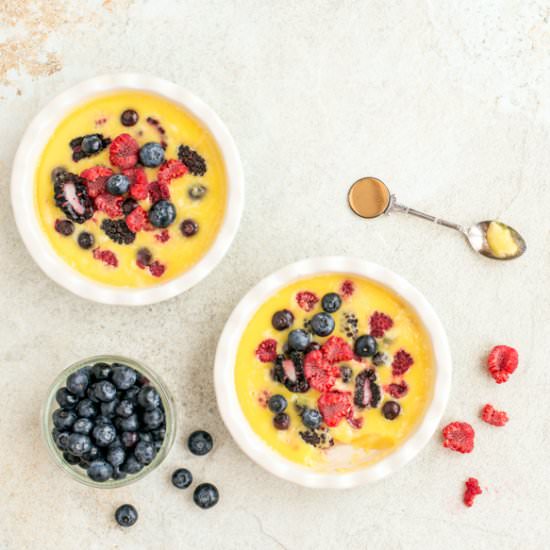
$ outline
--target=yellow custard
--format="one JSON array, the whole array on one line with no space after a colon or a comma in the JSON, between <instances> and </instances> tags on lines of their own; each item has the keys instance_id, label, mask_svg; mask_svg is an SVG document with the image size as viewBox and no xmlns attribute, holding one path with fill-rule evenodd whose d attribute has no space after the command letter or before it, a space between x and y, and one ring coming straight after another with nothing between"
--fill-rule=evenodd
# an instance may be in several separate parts
<instances>
[{"instance_id":1,"label":"yellow custard","mask_svg":"<svg viewBox=\"0 0 550 550\"><path fill-rule=\"evenodd\" d=\"M498 222L494 221L490 223L486 234L487 242L492 252L499 258L504 258L515 255L518 250L518 246L510 229L506 226Z\"/></svg>"},{"instance_id":2,"label":"yellow custard","mask_svg":"<svg viewBox=\"0 0 550 550\"><path fill-rule=\"evenodd\" d=\"M433 356L429 337L417 314L396 294L379 284L366 278L336 274L328 274L300 280L280 290L256 311L244 332L238 349L235 373L235 382L240 405L249 423L258 436L287 459L321 471L349 470L374 463L393 451L409 437L423 416L431 397L434 377ZM320 344L340 338L352 349L358 338L371 332L376 335L377 355L366 357L353 356L350 360L331 362L338 372L333 387L319 391L311 387L304 393L289 390L285 382L281 382L281 360L269 360L259 351L273 348L259 345L266 340L276 340L276 354L282 354L290 332L305 327L313 341ZM306 408L318 410L321 393L343 393L353 403L351 411L334 426L327 426L325 416L319 429L308 430L301 415ZM312 317L322 311L322 297L328 293L338 293L343 300L338 310L330 314L335 322L334 330L327 338L312 334ZM274 415L267 403L272 395L282 395L288 404L284 412L290 417L289 429L277 429L274 424ZM380 393L376 402L375 392L367 394L371 399L366 406L359 400L360 406L354 401L359 379L365 380L363 371L371 372ZM294 317L291 326L285 330L275 330L271 316L282 310L289 310ZM311 305L311 311L303 310L303 290L312 293L319 301ZM384 314L386 328L376 330L371 323L372 314ZM397 416L391 420L382 412L389 401L392 407L400 409ZM412 364L401 374L399 358L408 357L412 359ZM328 346L323 346L319 352L323 356ZM311 432L321 437L321 441L311 437ZM305 435L313 444L305 441L300 432ZM351 371L345 372L341 367L350 367ZM306 351L305 362L311 352ZM408 390L403 393L403 382Z\"/></svg>"},{"instance_id":3,"label":"yellow custard","mask_svg":"<svg viewBox=\"0 0 550 550\"><path fill-rule=\"evenodd\" d=\"M150 286L168 281L188 270L199 261L212 245L218 233L225 213L227 189L226 176L222 155L214 138L206 128L187 111L163 97L147 93L127 91L97 97L69 114L56 128L52 128L52 135L45 147L36 172L35 191L36 210L43 229L56 253L75 270L96 281L110 285L133 288ZM112 140L125 132L136 140L140 147L149 142L163 142L165 146L165 159L178 159L178 147L184 145L197 152L207 162L205 175L188 173L172 180L169 186L170 199L176 210L176 219L164 230L149 226L148 230L138 230L132 244L120 244L110 239L100 227L107 214L96 209L93 217L80 224L74 222L74 232L67 237L55 230L56 220L65 220L65 215L54 201L54 189L51 173L57 167L62 167L69 172L79 175L86 169L99 165L107 166L118 174L122 169L110 164L109 145L97 154L75 162L72 157L73 151L69 144L75 138L96 133ZM164 267L163 273L154 277L153 270L136 263L137 251L144 248L149 249L151 260ZM135 110L140 118L134 126L123 126L120 115L127 109ZM181 221L192 219L198 226L198 231L192 236L185 236L180 229ZM80 248L77 237L84 231L93 235L94 245L88 249ZM108 265L93 251L111 251L117 258L117 266ZM159 171L158 167L144 169L149 183L157 180ZM193 186L207 189L203 197L192 199L189 193ZM139 204L148 213L153 201L149 198L139 200Z\"/></svg>"}]
</instances>

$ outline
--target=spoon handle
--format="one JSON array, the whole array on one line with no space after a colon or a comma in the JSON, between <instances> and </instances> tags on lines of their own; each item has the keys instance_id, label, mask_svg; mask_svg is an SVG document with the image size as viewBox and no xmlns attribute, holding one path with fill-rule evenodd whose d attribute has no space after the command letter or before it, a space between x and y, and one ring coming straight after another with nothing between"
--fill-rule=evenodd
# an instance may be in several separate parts
<instances>
[{"instance_id":1,"label":"spoon handle","mask_svg":"<svg viewBox=\"0 0 550 550\"><path fill-rule=\"evenodd\" d=\"M466 233L465 229L462 225L456 224L434 216L430 215L409 207L403 205L398 203L393 200L390 210L393 211L403 212L435 223L447 227L454 229L464 234Z\"/></svg>"}]
</instances>

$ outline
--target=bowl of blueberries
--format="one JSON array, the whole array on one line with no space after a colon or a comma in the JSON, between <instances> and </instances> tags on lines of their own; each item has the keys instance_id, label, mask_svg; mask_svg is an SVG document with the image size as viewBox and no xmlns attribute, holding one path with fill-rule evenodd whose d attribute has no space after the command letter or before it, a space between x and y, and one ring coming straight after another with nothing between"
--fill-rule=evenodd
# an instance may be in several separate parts
<instances>
[{"instance_id":1,"label":"bowl of blueberries","mask_svg":"<svg viewBox=\"0 0 550 550\"><path fill-rule=\"evenodd\" d=\"M130 484L142 478L161 464L171 449L175 437L176 423L173 400L165 384L150 368L129 358L111 355L102 355L80 360L63 370L52 384L41 414L43 435L51 456L58 465L73 478L86 485L101 488L114 488Z\"/></svg>"}]
</instances>

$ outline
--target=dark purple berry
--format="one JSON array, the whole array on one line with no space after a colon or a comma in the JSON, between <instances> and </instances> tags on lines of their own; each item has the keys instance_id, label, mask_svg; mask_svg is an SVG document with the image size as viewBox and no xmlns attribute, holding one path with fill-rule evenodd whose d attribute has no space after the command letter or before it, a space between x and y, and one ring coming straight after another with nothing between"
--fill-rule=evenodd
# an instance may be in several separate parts
<instances>
[{"instance_id":1,"label":"dark purple berry","mask_svg":"<svg viewBox=\"0 0 550 550\"><path fill-rule=\"evenodd\" d=\"M279 430L286 430L289 428L290 424L290 419L289 415L283 412L274 416L273 420L273 424L276 429Z\"/></svg>"},{"instance_id":2,"label":"dark purple berry","mask_svg":"<svg viewBox=\"0 0 550 550\"><path fill-rule=\"evenodd\" d=\"M382 408L382 413L385 418L389 420L393 420L399 416L401 409L400 405L394 401L387 401Z\"/></svg>"},{"instance_id":3,"label":"dark purple berry","mask_svg":"<svg viewBox=\"0 0 550 550\"><path fill-rule=\"evenodd\" d=\"M280 331L288 329L292 324L294 320L293 314L289 310L286 309L275 312L272 318L272 325L275 329Z\"/></svg>"},{"instance_id":4,"label":"dark purple berry","mask_svg":"<svg viewBox=\"0 0 550 550\"><path fill-rule=\"evenodd\" d=\"M91 233L87 232L81 232L79 235L77 240L80 247L83 249L87 250L93 247L95 240L94 236Z\"/></svg>"},{"instance_id":5,"label":"dark purple berry","mask_svg":"<svg viewBox=\"0 0 550 550\"><path fill-rule=\"evenodd\" d=\"M186 219L181 222L180 229L183 235L187 237L194 236L198 232L199 228L198 223L191 219Z\"/></svg>"},{"instance_id":6,"label":"dark purple berry","mask_svg":"<svg viewBox=\"0 0 550 550\"><path fill-rule=\"evenodd\" d=\"M55 230L59 233L64 236L70 236L74 231L74 225L71 221L67 220L56 220L55 225Z\"/></svg>"},{"instance_id":7,"label":"dark purple berry","mask_svg":"<svg viewBox=\"0 0 550 550\"><path fill-rule=\"evenodd\" d=\"M122 113L120 119L123 126L129 127L133 126L138 122L139 116L137 112L135 110L131 109L127 109Z\"/></svg>"},{"instance_id":8,"label":"dark purple berry","mask_svg":"<svg viewBox=\"0 0 550 550\"><path fill-rule=\"evenodd\" d=\"M137 252L137 262L144 266L148 266L152 263L153 257L152 253L151 252L148 248L140 248Z\"/></svg>"}]
</instances>

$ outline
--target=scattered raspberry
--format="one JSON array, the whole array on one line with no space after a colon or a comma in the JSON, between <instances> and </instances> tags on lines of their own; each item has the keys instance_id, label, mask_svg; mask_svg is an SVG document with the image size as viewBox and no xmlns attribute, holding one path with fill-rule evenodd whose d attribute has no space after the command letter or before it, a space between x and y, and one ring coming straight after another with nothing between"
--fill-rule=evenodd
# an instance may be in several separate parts
<instances>
[{"instance_id":1,"label":"scattered raspberry","mask_svg":"<svg viewBox=\"0 0 550 550\"><path fill-rule=\"evenodd\" d=\"M344 339L336 336L332 336L322 345L321 350L323 356L328 362L332 363L351 360L353 357L353 351Z\"/></svg>"},{"instance_id":2,"label":"scattered raspberry","mask_svg":"<svg viewBox=\"0 0 550 550\"><path fill-rule=\"evenodd\" d=\"M123 133L116 137L110 145L109 154L111 164L120 168L125 169L134 167L138 161L139 146L136 140L126 133Z\"/></svg>"},{"instance_id":3,"label":"scattered raspberry","mask_svg":"<svg viewBox=\"0 0 550 550\"><path fill-rule=\"evenodd\" d=\"M277 357L277 344L276 340L272 339L267 339L262 341L258 347L255 352L256 356L260 361L265 363L270 362L274 362Z\"/></svg>"},{"instance_id":4,"label":"scattered raspberry","mask_svg":"<svg viewBox=\"0 0 550 550\"><path fill-rule=\"evenodd\" d=\"M496 382L498 384L506 382L511 374L515 371L518 365L518 353L514 348L504 345L494 346L489 355L487 363L490 373Z\"/></svg>"},{"instance_id":5,"label":"scattered raspberry","mask_svg":"<svg viewBox=\"0 0 550 550\"><path fill-rule=\"evenodd\" d=\"M107 178L108 179L114 172L109 168L99 165L87 169L81 172L80 177L84 178L86 187L88 191L88 195L93 199L105 192Z\"/></svg>"},{"instance_id":6,"label":"scattered raspberry","mask_svg":"<svg viewBox=\"0 0 550 550\"><path fill-rule=\"evenodd\" d=\"M163 163L160 167L158 173L158 181L161 183L169 184L172 180L180 177L184 175L188 170L186 166L179 161L174 159L170 159Z\"/></svg>"},{"instance_id":7,"label":"scattered raspberry","mask_svg":"<svg viewBox=\"0 0 550 550\"><path fill-rule=\"evenodd\" d=\"M373 337L378 338L382 338L387 330L391 329L393 325L393 320L387 315L381 312L375 311L370 318L369 322L370 328L370 333Z\"/></svg>"},{"instance_id":8,"label":"scattered raspberry","mask_svg":"<svg viewBox=\"0 0 550 550\"><path fill-rule=\"evenodd\" d=\"M142 230L145 226L148 220L147 214L145 210L141 206L137 206L126 218L126 223L128 227L132 232L136 233Z\"/></svg>"},{"instance_id":9,"label":"scattered raspberry","mask_svg":"<svg viewBox=\"0 0 550 550\"><path fill-rule=\"evenodd\" d=\"M355 285L353 281L349 280L345 280L341 285L340 290L340 292L345 299L346 299L350 298L353 294L355 290Z\"/></svg>"},{"instance_id":10,"label":"scattered raspberry","mask_svg":"<svg viewBox=\"0 0 550 550\"><path fill-rule=\"evenodd\" d=\"M399 399L403 397L407 394L409 389L408 385L404 380L399 383L393 383L384 386L384 391L394 398Z\"/></svg>"},{"instance_id":11,"label":"scattered raspberry","mask_svg":"<svg viewBox=\"0 0 550 550\"><path fill-rule=\"evenodd\" d=\"M398 350L393 358L392 367L392 372L393 376L400 376L407 372L412 365L413 365L414 361L411 355L402 349Z\"/></svg>"},{"instance_id":12,"label":"scattered raspberry","mask_svg":"<svg viewBox=\"0 0 550 550\"><path fill-rule=\"evenodd\" d=\"M148 189L149 199L152 205L161 200L168 200L170 197L170 193L168 185L165 183L155 181L148 184Z\"/></svg>"},{"instance_id":13,"label":"scattered raspberry","mask_svg":"<svg viewBox=\"0 0 550 550\"><path fill-rule=\"evenodd\" d=\"M167 242L170 238L170 235L169 230L165 229L160 232L161 233L155 234L155 239L159 242L163 243Z\"/></svg>"},{"instance_id":14,"label":"scattered raspberry","mask_svg":"<svg viewBox=\"0 0 550 550\"><path fill-rule=\"evenodd\" d=\"M471 507L473 504L475 496L482 494L482 491L480 487L477 479L470 477L465 483L465 490L463 500L464 504L468 507Z\"/></svg>"},{"instance_id":15,"label":"scattered raspberry","mask_svg":"<svg viewBox=\"0 0 550 550\"><path fill-rule=\"evenodd\" d=\"M99 248L93 249L93 255L94 259L100 260L105 264L114 267L118 267L118 260L116 256L112 251L108 250L102 250Z\"/></svg>"},{"instance_id":16,"label":"scattered raspberry","mask_svg":"<svg viewBox=\"0 0 550 550\"><path fill-rule=\"evenodd\" d=\"M492 405L486 404L482 410L481 417L483 421L491 425L499 427L503 426L507 423L509 419L507 413L503 411L499 411L495 409Z\"/></svg>"},{"instance_id":17,"label":"scattered raspberry","mask_svg":"<svg viewBox=\"0 0 550 550\"><path fill-rule=\"evenodd\" d=\"M338 425L342 419L350 417L353 411L351 396L351 392L345 392L334 390L322 394L318 400L318 407L327 426L334 427Z\"/></svg>"},{"instance_id":18,"label":"scattered raspberry","mask_svg":"<svg viewBox=\"0 0 550 550\"><path fill-rule=\"evenodd\" d=\"M148 267L151 274L152 275L156 277L161 277L164 273L166 269L166 266L157 261L153 261Z\"/></svg>"},{"instance_id":19,"label":"scattered raspberry","mask_svg":"<svg viewBox=\"0 0 550 550\"><path fill-rule=\"evenodd\" d=\"M474 440L475 432L470 424L463 422L454 422L447 425L443 430L443 435L444 439L443 446L452 450L462 453L470 453L474 447Z\"/></svg>"},{"instance_id":20,"label":"scattered raspberry","mask_svg":"<svg viewBox=\"0 0 550 550\"><path fill-rule=\"evenodd\" d=\"M304 372L307 380L310 386L318 391L323 392L330 390L334 385L336 381L336 378L340 376L340 371L338 367L332 364L324 358L323 353L319 350L314 350L305 355L304 362Z\"/></svg>"},{"instance_id":21,"label":"scattered raspberry","mask_svg":"<svg viewBox=\"0 0 550 550\"><path fill-rule=\"evenodd\" d=\"M122 170L123 175L127 176L130 181L130 188L129 190L131 197L137 200L145 200L148 196L148 190L149 186L144 168L138 167Z\"/></svg>"},{"instance_id":22,"label":"scattered raspberry","mask_svg":"<svg viewBox=\"0 0 550 550\"><path fill-rule=\"evenodd\" d=\"M111 218L121 217L123 214L122 208L123 198L122 196L115 196L108 193L103 193L95 198L94 202L96 209L105 213Z\"/></svg>"},{"instance_id":23,"label":"scattered raspberry","mask_svg":"<svg viewBox=\"0 0 550 550\"><path fill-rule=\"evenodd\" d=\"M300 308L307 312L312 311L315 306L319 301L319 299L313 292L307 291L302 291L297 293L296 300Z\"/></svg>"}]
</instances>

